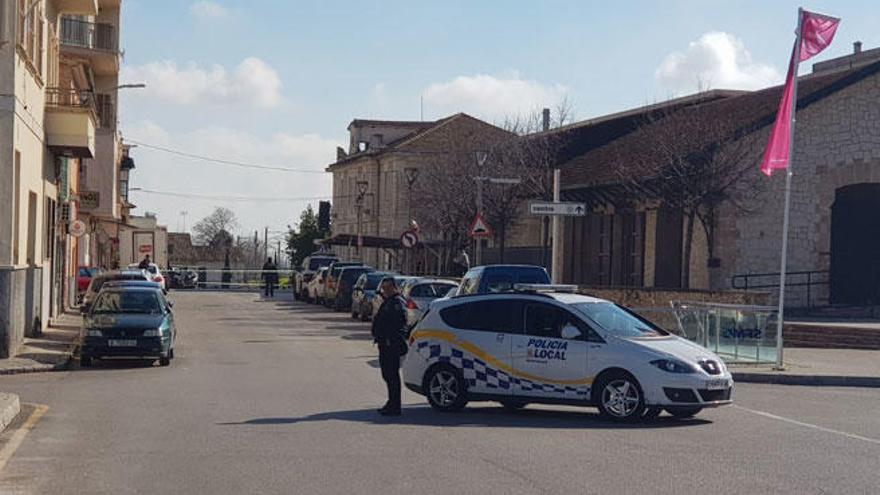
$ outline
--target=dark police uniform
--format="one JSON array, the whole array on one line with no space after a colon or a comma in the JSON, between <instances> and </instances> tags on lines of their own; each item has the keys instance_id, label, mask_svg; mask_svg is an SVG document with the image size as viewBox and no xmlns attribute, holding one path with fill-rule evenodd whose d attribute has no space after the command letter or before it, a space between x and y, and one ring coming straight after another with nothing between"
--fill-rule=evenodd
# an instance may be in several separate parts
<instances>
[{"instance_id":1,"label":"dark police uniform","mask_svg":"<svg viewBox=\"0 0 880 495\"><path fill-rule=\"evenodd\" d=\"M382 409L389 413L399 414L401 406L401 382L399 373L401 353L401 342L404 338L402 332L406 323L406 314L401 297L399 295L384 301L373 320L371 332L374 340L378 345L379 351L379 359L382 377L386 383L388 391L388 401Z\"/></svg>"},{"instance_id":2,"label":"dark police uniform","mask_svg":"<svg viewBox=\"0 0 880 495\"><path fill-rule=\"evenodd\" d=\"M273 262L267 261L263 266L263 271L262 276L264 280L264 295L268 297L274 297L274 290L275 286L278 282L277 266Z\"/></svg>"}]
</instances>

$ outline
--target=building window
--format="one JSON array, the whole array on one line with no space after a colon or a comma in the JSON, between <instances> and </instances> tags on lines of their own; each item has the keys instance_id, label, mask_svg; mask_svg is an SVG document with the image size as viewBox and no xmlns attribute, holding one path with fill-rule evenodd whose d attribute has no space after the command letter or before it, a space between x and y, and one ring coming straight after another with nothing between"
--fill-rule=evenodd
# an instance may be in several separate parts
<instances>
[{"instance_id":1,"label":"building window","mask_svg":"<svg viewBox=\"0 0 880 495\"><path fill-rule=\"evenodd\" d=\"M42 77L43 28L43 12L42 2L38 2L34 4L28 0L19 0L17 39L17 43L26 60L28 61L31 69L38 77Z\"/></svg>"}]
</instances>

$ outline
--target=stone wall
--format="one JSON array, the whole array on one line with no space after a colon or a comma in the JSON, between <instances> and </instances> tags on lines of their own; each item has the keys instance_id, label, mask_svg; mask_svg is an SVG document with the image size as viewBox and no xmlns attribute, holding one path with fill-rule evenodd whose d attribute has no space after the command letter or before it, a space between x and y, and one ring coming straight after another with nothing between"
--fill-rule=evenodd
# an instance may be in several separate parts
<instances>
[{"instance_id":1,"label":"stone wall","mask_svg":"<svg viewBox=\"0 0 880 495\"><path fill-rule=\"evenodd\" d=\"M838 188L851 184L880 182L880 75L875 74L798 112L794 154L789 238L788 271L825 270L830 269L831 206ZM732 275L763 272L778 273L780 268L780 243L782 232L785 174L777 173L771 178L761 181L759 193L752 203L752 212L746 213L728 206L720 212L716 253L722 262L721 268L713 269L710 284L711 289L730 288ZM787 301L794 306L806 304L806 288L790 288L787 292ZM828 303L828 285L812 288L813 303ZM752 136L760 143L765 143L770 129L766 128Z\"/></svg>"},{"instance_id":2,"label":"stone wall","mask_svg":"<svg viewBox=\"0 0 880 495\"><path fill-rule=\"evenodd\" d=\"M770 294L766 292L750 291L719 290L693 290L648 288L602 287L578 286L578 293L609 300L627 307L646 307L669 308L671 302L678 301L752 305L768 305L770 298Z\"/></svg>"}]
</instances>

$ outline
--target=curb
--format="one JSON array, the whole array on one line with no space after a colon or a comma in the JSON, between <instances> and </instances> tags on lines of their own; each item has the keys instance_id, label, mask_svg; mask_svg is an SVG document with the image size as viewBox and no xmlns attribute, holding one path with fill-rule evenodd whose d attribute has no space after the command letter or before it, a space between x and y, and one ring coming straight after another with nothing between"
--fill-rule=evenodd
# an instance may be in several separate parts
<instances>
[{"instance_id":1,"label":"curb","mask_svg":"<svg viewBox=\"0 0 880 495\"><path fill-rule=\"evenodd\" d=\"M735 382L744 383L755 383L785 385L817 386L840 387L851 387L880 388L880 377L847 376L829 375L790 375L771 373L740 373L734 372L732 375Z\"/></svg>"},{"instance_id":2,"label":"curb","mask_svg":"<svg viewBox=\"0 0 880 495\"><path fill-rule=\"evenodd\" d=\"M0 368L0 376L42 372L63 371L69 369L76 350L79 345L78 339L72 343L65 353L65 357L57 363L52 364L44 363L39 363L32 365L24 366L13 368Z\"/></svg>"},{"instance_id":3,"label":"curb","mask_svg":"<svg viewBox=\"0 0 880 495\"><path fill-rule=\"evenodd\" d=\"M21 411L19 395L8 393L0 393L0 432L4 431L9 424L11 424Z\"/></svg>"}]
</instances>

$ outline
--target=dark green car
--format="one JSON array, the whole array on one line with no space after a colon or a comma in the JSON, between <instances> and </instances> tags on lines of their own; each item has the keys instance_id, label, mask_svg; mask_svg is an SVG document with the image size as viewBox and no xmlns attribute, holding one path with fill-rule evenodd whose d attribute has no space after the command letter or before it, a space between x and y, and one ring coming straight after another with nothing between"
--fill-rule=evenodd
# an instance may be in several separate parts
<instances>
[{"instance_id":1,"label":"dark green car","mask_svg":"<svg viewBox=\"0 0 880 495\"><path fill-rule=\"evenodd\" d=\"M81 354L81 367L90 367L94 358L126 357L158 359L161 366L168 366L174 356L174 341L176 334L172 305L165 297L161 289L150 287L121 286L108 288L101 291L88 312L84 315Z\"/></svg>"}]
</instances>

